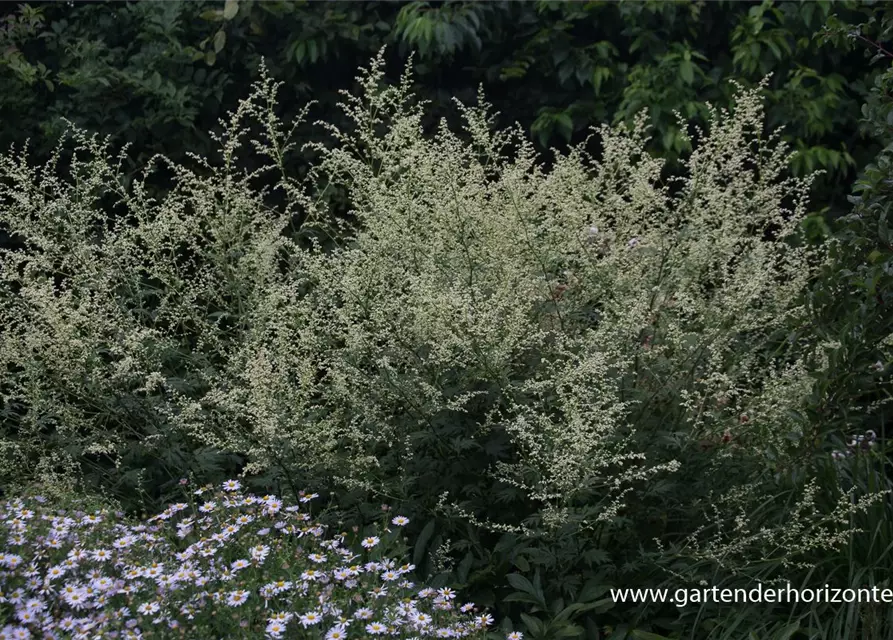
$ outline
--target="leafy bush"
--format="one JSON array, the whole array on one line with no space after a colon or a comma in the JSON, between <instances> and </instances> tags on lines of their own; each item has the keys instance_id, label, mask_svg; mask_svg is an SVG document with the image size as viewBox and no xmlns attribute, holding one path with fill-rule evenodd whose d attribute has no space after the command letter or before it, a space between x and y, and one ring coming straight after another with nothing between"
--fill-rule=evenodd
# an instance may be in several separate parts
<instances>
[{"instance_id":1,"label":"leafy bush","mask_svg":"<svg viewBox=\"0 0 893 640\"><path fill-rule=\"evenodd\" d=\"M893 529L890 518L893 484L886 473L889 446L884 447L873 432L852 436L843 451L836 451L801 466L794 474L810 469L815 475L811 499L800 505L794 504L789 490L780 494L782 500L753 506L742 510L742 516L734 528L737 537L726 548L728 556L716 558L700 549L677 545L660 561L670 575L660 586L673 590L681 584L704 584L721 589L752 589L759 584L813 590L824 587L860 589L876 587L882 589L890 587L889 575L893 565ZM775 639L788 638L864 638L874 640L885 638L893 617L893 607L881 602L823 602L818 598L811 602L788 602L772 605L762 602L710 602L676 609L672 628L680 632L699 631L702 638L733 640L744 637ZM807 537L827 542L802 555L809 561L798 568L771 539L761 540L764 554L752 555L747 565L730 572L720 568L739 552L738 544L746 548L764 533L756 531L755 523L770 522L781 524L794 520L791 515L803 507L827 512L837 511L836 517L851 529L835 544L828 528L821 526L805 533L794 524L783 536L789 541ZM846 508L847 500L852 505L864 500L864 509ZM652 608L650 613L654 619L661 613Z\"/></svg>"},{"instance_id":2,"label":"leafy bush","mask_svg":"<svg viewBox=\"0 0 893 640\"><path fill-rule=\"evenodd\" d=\"M592 615L608 582L650 583L661 550L653 539L692 544L701 560L734 559L724 570L745 570L768 553L782 553L788 566L804 566L846 541L853 514L866 511L883 493L830 490L829 502L817 510L811 460L826 438L805 419L815 375L828 367L827 346L812 335L804 293L827 259L827 248L799 238L811 178L783 177L791 156L776 134L765 138L759 89L738 88L733 111L710 109L710 131L695 130L684 176L662 181L663 162L649 155L646 116L640 114L633 127L600 127L601 160L579 145L544 169L521 129L493 132L489 106L459 107L466 124L461 136L442 123L432 139L422 136L423 106L414 104L411 77L386 87L381 56L357 79L362 91L341 102L352 129L323 123L333 140L309 146L320 157L305 183L289 176L290 135L275 113L277 86L266 73L217 136L222 162L214 166L198 155L193 170L160 157L128 188L104 141L72 129L77 147L69 160L61 148L41 171L30 167L25 154L0 157L0 224L17 235L25 249L3 251L0 274L4 416L2 481L13 487L38 479L112 490L123 499L141 491L157 502L171 496L181 475L215 482L235 471L261 486L279 482L296 494L301 484L336 490L342 517L362 520L370 504L386 498L422 527L413 557L424 574L455 575L483 606L502 600L513 567L533 576L525 597L542 604L536 616L522 613L534 638L599 633ZM324 198L330 189L344 189L352 206L349 223L329 215ZM164 168L174 187L154 198L145 186L154 165ZM762 503L773 507L751 523L746 544L737 539L739 518ZM700 529L706 511L717 528ZM115 224L105 222L105 209L116 210ZM503 623L521 612L509 604Z\"/></svg>"},{"instance_id":3,"label":"leafy bush","mask_svg":"<svg viewBox=\"0 0 893 640\"><path fill-rule=\"evenodd\" d=\"M432 102L432 115L450 114L454 95L470 103L480 82L503 115L499 126L521 122L542 150L582 139L593 123L631 121L645 107L654 128L649 148L672 161L690 149L674 114L705 120L708 101L726 108L733 97L730 77L751 85L772 72L765 96L768 128L785 125L784 135L798 152L790 161L799 176L821 167L829 172L817 184L815 207L847 207L841 188L877 152L875 142L858 136L858 108L872 82L873 70L862 63L860 53L817 37L825 23L860 21L878 13L879 5L856 2L637 2L370 2L346 4L241 0L196 0L164 3L48 2L0 7L0 107L9 126L0 131L0 147L30 138L42 163L61 132L61 117L133 147L125 171L135 173L156 152L182 162L185 149L206 156L213 152L213 141L205 134L249 89L261 57L265 57L274 76L286 82L281 103L289 119L312 94L327 119L333 118L338 89L351 81L355 68L387 43L394 68L402 67L413 52L417 92Z\"/></svg>"},{"instance_id":4,"label":"leafy bush","mask_svg":"<svg viewBox=\"0 0 893 640\"><path fill-rule=\"evenodd\" d=\"M893 235L890 230L891 192L890 178L893 173L893 101L889 97L893 84L893 55L871 37L885 42L893 31L893 11L886 5L882 19L873 24L841 26L837 28L854 40L866 42L866 54L874 53L873 62L883 61L887 67L876 76L867 102L862 109L864 129L885 145L874 161L868 164L854 185L850 199L854 209L827 230L832 259L811 293L810 302L817 329L835 344L834 365L827 376L819 381L819 400L815 419L834 426L840 434L852 429L872 429L886 440L890 413L891 394L889 388L893 355L893 315L889 310L893 300Z\"/></svg>"}]
</instances>

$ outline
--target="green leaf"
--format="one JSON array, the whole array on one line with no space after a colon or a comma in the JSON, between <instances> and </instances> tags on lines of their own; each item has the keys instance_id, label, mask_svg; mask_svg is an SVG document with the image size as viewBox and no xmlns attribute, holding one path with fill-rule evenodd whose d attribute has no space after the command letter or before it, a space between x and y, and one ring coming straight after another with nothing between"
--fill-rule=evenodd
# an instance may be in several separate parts
<instances>
[{"instance_id":1,"label":"green leaf","mask_svg":"<svg viewBox=\"0 0 893 640\"><path fill-rule=\"evenodd\" d=\"M640 630L631 630L631 637L635 638L638 640L673 640L670 638L654 633L646 631Z\"/></svg>"},{"instance_id":2,"label":"green leaf","mask_svg":"<svg viewBox=\"0 0 893 640\"><path fill-rule=\"evenodd\" d=\"M608 597L599 600L594 603L596 605L594 609L595 613L603 613L613 608L616 604L613 598Z\"/></svg>"},{"instance_id":3,"label":"green leaf","mask_svg":"<svg viewBox=\"0 0 893 640\"><path fill-rule=\"evenodd\" d=\"M413 560L413 564L420 565L428 542L432 536L436 525L435 520L431 519L425 526L419 536L414 547Z\"/></svg>"},{"instance_id":4,"label":"green leaf","mask_svg":"<svg viewBox=\"0 0 893 640\"><path fill-rule=\"evenodd\" d=\"M554 125L553 116L548 113L540 113L531 126L531 132L537 139L541 146L546 147Z\"/></svg>"},{"instance_id":5,"label":"green leaf","mask_svg":"<svg viewBox=\"0 0 893 640\"><path fill-rule=\"evenodd\" d=\"M555 122L556 127L561 135L569 142L573 132L573 121L570 115L565 112L556 115Z\"/></svg>"},{"instance_id":6,"label":"green leaf","mask_svg":"<svg viewBox=\"0 0 893 640\"><path fill-rule=\"evenodd\" d=\"M565 637L579 637L585 631L582 627L572 624L567 624L554 631L553 630L551 635L558 638Z\"/></svg>"},{"instance_id":7,"label":"green leaf","mask_svg":"<svg viewBox=\"0 0 893 640\"><path fill-rule=\"evenodd\" d=\"M203 20L214 22L218 22L223 20L223 13L219 10L208 10L201 13L200 16Z\"/></svg>"},{"instance_id":8,"label":"green leaf","mask_svg":"<svg viewBox=\"0 0 893 640\"><path fill-rule=\"evenodd\" d=\"M602 84L612 75L612 71L608 68L604 67L596 67L594 71L591 80L597 96L601 89Z\"/></svg>"},{"instance_id":9,"label":"green leaf","mask_svg":"<svg viewBox=\"0 0 893 640\"><path fill-rule=\"evenodd\" d=\"M214 37L213 42L214 52L219 53L224 47L226 40L226 34L222 29L217 31Z\"/></svg>"},{"instance_id":10,"label":"green leaf","mask_svg":"<svg viewBox=\"0 0 893 640\"><path fill-rule=\"evenodd\" d=\"M520 615L531 635L538 636L542 635L545 629L545 625L539 620L523 612Z\"/></svg>"},{"instance_id":11,"label":"green leaf","mask_svg":"<svg viewBox=\"0 0 893 640\"><path fill-rule=\"evenodd\" d=\"M586 611L594 610L598 607L598 603L591 603L587 604L583 603L573 603L562 610L557 614L554 620L557 622L562 622L568 620L573 616L577 615Z\"/></svg>"},{"instance_id":12,"label":"green leaf","mask_svg":"<svg viewBox=\"0 0 893 640\"><path fill-rule=\"evenodd\" d=\"M293 56L296 62L302 63L306 55L306 43L303 41L299 41L295 43L293 51Z\"/></svg>"},{"instance_id":13,"label":"green leaf","mask_svg":"<svg viewBox=\"0 0 893 640\"><path fill-rule=\"evenodd\" d=\"M676 133L673 128L669 128L665 130L662 136L662 141L663 145L666 150L671 150L674 148L676 140Z\"/></svg>"},{"instance_id":14,"label":"green leaf","mask_svg":"<svg viewBox=\"0 0 893 640\"><path fill-rule=\"evenodd\" d=\"M463 584L467 582L469 572L474 559L473 554L469 551L463 559L460 564L457 571L457 575L459 582Z\"/></svg>"},{"instance_id":15,"label":"green leaf","mask_svg":"<svg viewBox=\"0 0 893 640\"><path fill-rule=\"evenodd\" d=\"M573 65L569 64L564 64L559 67L558 74L559 84L564 85L570 77L574 70Z\"/></svg>"},{"instance_id":16,"label":"green leaf","mask_svg":"<svg viewBox=\"0 0 893 640\"><path fill-rule=\"evenodd\" d=\"M546 565L551 566L555 560L554 555L545 549L535 548L530 548L525 549L525 553L533 564L538 565Z\"/></svg>"},{"instance_id":17,"label":"green leaf","mask_svg":"<svg viewBox=\"0 0 893 640\"><path fill-rule=\"evenodd\" d=\"M540 569L536 569L534 576L534 580L533 582L535 590L537 596L545 602L541 581L540 574Z\"/></svg>"},{"instance_id":18,"label":"green leaf","mask_svg":"<svg viewBox=\"0 0 893 640\"><path fill-rule=\"evenodd\" d=\"M239 8L239 0L226 0L223 11L223 18L226 20L230 20L236 16L238 12Z\"/></svg>"},{"instance_id":19,"label":"green leaf","mask_svg":"<svg viewBox=\"0 0 893 640\"><path fill-rule=\"evenodd\" d=\"M554 66L558 66L566 60L570 52L570 49L566 47L559 48L553 49L552 54L552 62Z\"/></svg>"},{"instance_id":20,"label":"green leaf","mask_svg":"<svg viewBox=\"0 0 893 640\"><path fill-rule=\"evenodd\" d=\"M801 4L800 9L801 15L803 22L807 25L811 24L815 8L815 6L811 3L806 3L802 5Z\"/></svg>"},{"instance_id":21,"label":"green leaf","mask_svg":"<svg viewBox=\"0 0 893 640\"><path fill-rule=\"evenodd\" d=\"M599 565L607 563L610 559L610 555L604 549L596 548L588 551L583 555L583 559L588 563Z\"/></svg>"},{"instance_id":22,"label":"green leaf","mask_svg":"<svg viewBox=\"0 0 893 640\"><path fill-rule=\"evenodd\" d=\"M525 592L534 596L538 596L538 595L532 583L525 577L519 574L510 574L506 576L509 583L515 589Z\"/></svg>"},{"instance_id":23,"label":"green leaf","mask_svg":"<svg viewBox=\"0 0 893 640\"><path fill-rule=\"evenodd\" d=\"M516 592L506 596L501 600L504 602L522 602L538 606L533 610L544 610L544 608L540 606L540 601L535 597L527 594Z\"/></svg>"},{"instance_id":24,"label":"green leaf","mask_svg":"<svg viewBox=\"0 0 893 640\"><path fill-rule=\"evenodd\" d=\"M508 533L503 535L497 543L494 548L494 553L501 553L508 550L513 548L517 542L517 537Z\"/></svg>"},{"instance_id":25,"label":"green leaf","mask_svg":"<svg viewBox=\"0 0 893 640\"><path fill-rule=\"evenodd\" d=\"M216 61L216 53L213 51L208 51L204 57L205 61L208 66L213 66Z\"/></svg>"},{"instance_id":26,"label":"green leaf","mask_svg":"<svg viewBox=\"0 0 893 640\"><path fill-rule=\"evenodd\" d=\"M587 582L581 590L577 597L578 602L588 602L600 597L610 588L609 585L603 584L600 579L601 573L600 575L587 581Z\"/></svg>"},{"instance_id":27,"label":"green leaf","mask_svg":"<svg viewBox=\"0 0 893 640\"><path fill-rule=\"evenodd\" d=\"M524 572L529 571L530 565L526 558L519 554L513 561L514 565Z\"/></svg>"},{"instance_id":28,"label":"green leaf","mask_svg":"<svg viewBox=\"0 0 893 640\"><path fill-rule=\"evenodd\" d=\"M685 60L680 64L679 69L680 75L685 83L691 85L694 80L694 74L693 65L689 60Z\"/></svg>"}]
</instances>

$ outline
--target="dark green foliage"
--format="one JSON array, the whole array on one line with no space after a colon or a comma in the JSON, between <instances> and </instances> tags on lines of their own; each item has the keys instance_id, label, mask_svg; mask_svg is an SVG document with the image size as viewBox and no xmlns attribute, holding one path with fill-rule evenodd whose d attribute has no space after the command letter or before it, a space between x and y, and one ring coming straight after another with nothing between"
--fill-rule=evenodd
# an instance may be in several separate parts
<instances>
[{"instance_id":1,"label":"dark green foliage","mask_svg":"<svg viewBox=\"0 0 893 640\"><path fill-rule=\"evenodd\" d=\"M319 103L314 113L332 122L337 91L348 86L357 67L386 44L397 44L389 55L394 70L414 51L418 93L433 104L434 116L447 115L453 97L470 103L482 82L501 117L498 127L520 121L542 146L580 140L592 124L630 119L645 106L655 124L654 151L674 160L685 148L674 112L686 118L704 117L707 102L726 107L731 96L727 78L735 77L747 84L773 73L767 92L769 129L785 124L787 137L798 152L792 167L799 174L823 167L829 174L817 187L818 204L843 211L842 187L874 153L874 146L857 132L858 107L872 85L874 71L860 54L816 37L826 23L858 22L872 7L855 2L471 2L361 3L218 1L199 0L194 2L50 3L4 7L6 27L0 34L0 113L4 122L0 147L29 138L42 155L52 148L63 116L92 131L111 135L115 144L132 143L133 169L158 152L180 161L187 150L206 156L211 144L205 134L247 89L263 56L274 76L288 82L283 97L287 121L311 98Z\"/></svg>"},{"instance_id":2,"label":"dark green foliage","mask_svg":"<svg viewBox=\"0 0 893 640\"><path fill-rule=\"evenodd\" d=\"M883 439L889 436L890 410L889 402L893 397L890 355L893 350L893 235L890 228L893 211L893 84L893 56L885 46L893 30L893 12L887 4L883 14L862 25L837 25L834 33L848 34L882 72L876 76L867 101L861 108L861 126L885 145L875 160L866 167L856 182L848 199L854 205L851 213L843 217L831 229L825 228L835 238L833 260L814 289L811 302L815 315L815 326L824 338L839 342L841 346L833 356L833 378L817 381L815 414L810 418L818 424L833 425L844 439L848 430L874 429Z\"/></svg>"}]
</instances>

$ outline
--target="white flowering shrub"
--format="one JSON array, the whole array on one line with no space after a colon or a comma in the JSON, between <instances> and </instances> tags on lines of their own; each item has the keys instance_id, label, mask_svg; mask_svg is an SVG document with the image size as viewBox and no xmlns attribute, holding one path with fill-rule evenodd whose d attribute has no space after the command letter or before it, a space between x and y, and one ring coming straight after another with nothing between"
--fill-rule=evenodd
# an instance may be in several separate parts
<instances>
[{"instance_id":1,"label":"white flowering shrub","mask_svg":"<svg viewBox=\"0 0 893 640\"><path fill-rule=\"evenodd\" d=\"M0 365L3 369L0 474L10 488L35 478L61 485L80 479L125 495L136 488L161 494L188 470L203 479L222 479L227 472L392 498L416 514L448 513L431 548L463 535L467 561L486 564L497 535L552 539L551 569L559 575L598 556L612 525L633 526L628 548L656 536L684 540L695 531L711 492L740 497L716 521L734 523L741 505L761 502L769 472L783 474L822 442L797 413L810 397L814 373L827 365L822 345L810 339L802 293L826 258L824 248L797 241L811 179L784 177L789 155L777 134L765 138L759 88L738 90L734 112L713 111L709 131L698 131L683 175L666 179L661 161L645 152L648 131L644 115L632 130L600 128L598 161L582 145L541 167L520 129L493 133L487 105L460 108L466 124L460 135L442 124L433 136L423 136L424 105L413 105L409 75L396 86L384 86L381 57L358 78L362 91L342 103L356 127L348 132L320 123L331 134L306 182L289 177L290 136L275 114L276 85L265 75L223 128L220 164L196 156L192 170L157 157L141 179L127 185L104 143L74 129L75 153L36 170L22 153L0 157L0 222L22 245L0 257ZM817 548L799 535L827 515L800 508L791 553ZM329 214L325 195L343 189L353 208L341 219ZM161 196L148 188L156 167L163 167L172 187ZM786 521L749 539L783 541ZM718 558L733 529L702 549Z\"/></svg>"}]
</instances>

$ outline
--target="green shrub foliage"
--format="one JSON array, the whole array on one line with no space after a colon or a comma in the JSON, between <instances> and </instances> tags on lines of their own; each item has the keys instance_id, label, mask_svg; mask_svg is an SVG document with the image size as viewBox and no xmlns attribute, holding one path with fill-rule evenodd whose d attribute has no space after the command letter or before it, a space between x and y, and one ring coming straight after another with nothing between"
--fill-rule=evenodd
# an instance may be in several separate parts
<instances>
[{"instance_id":1,"label":"green shrub foliage","mask_svg":"<svg viewBox=\"0 0 893 640\"><path fill-rule=\"evenodd\" d=\"M654 129L650 149L673 160L691 149L674 113L701 120L707 117L707 101L727 108L734 92L727 79L736 78L751 87L771 71L765 94L768 127L786 126L783 135L798 153L790 159L796 176L821 168L829 172L817 184L815 207L847 208L842 188L875 153L876 146L857 132L858 110L876 71L864 63L861 53L817 38L824 25L864 21L878 13L882 3L789 1L743 2L718 1L556 2L373 2L335 4L299 1L193 0L186 2L9 3L0 9L0 109L7 125L0 133L0 147L31 137L42 163L62 129L62 117L133 147L127 173L136 172L156 152L183 162L185 149L207 156L215 143L205 134L249 89L261 57L265 57L274 76L284 81L282 107L291 118L311 95L328 121L333 117L338 89L349 84L356 67L389 43L392 70L402 66L413 51L416 89L432 103L432 114L450 114L453 95L470 103L480 82L503 115L500 126L521 122L541 150L584 138L591 124L632 121L642 109L648 109Z\"/></svg>"}]
</instances>

